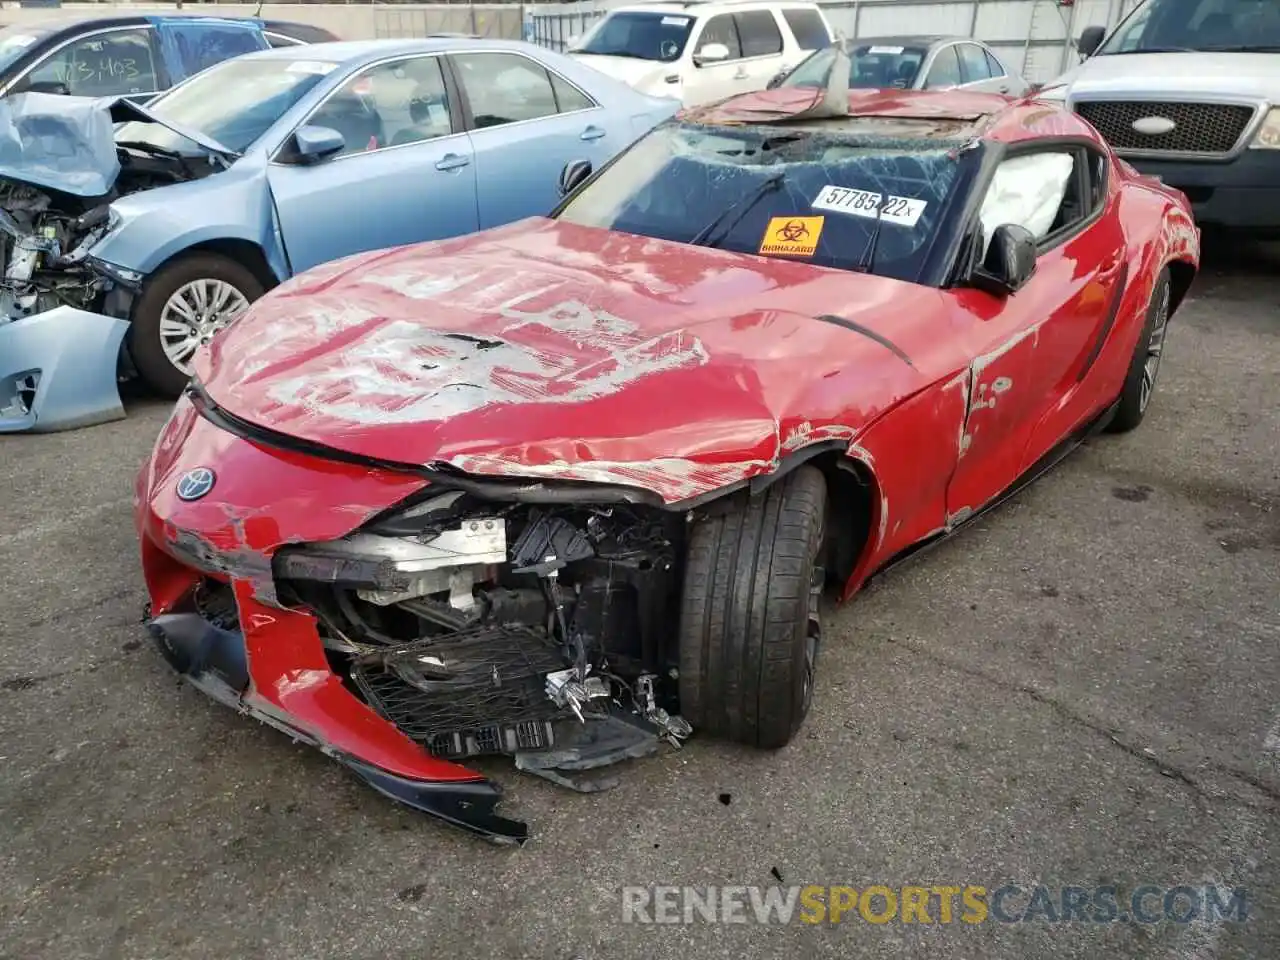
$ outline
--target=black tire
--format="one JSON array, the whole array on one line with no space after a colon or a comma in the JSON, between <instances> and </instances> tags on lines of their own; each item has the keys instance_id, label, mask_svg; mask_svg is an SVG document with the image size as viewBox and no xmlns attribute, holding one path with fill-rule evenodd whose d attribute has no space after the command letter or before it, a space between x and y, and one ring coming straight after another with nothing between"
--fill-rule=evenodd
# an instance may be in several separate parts
<instances>
[{"instance_id":1,"label":"black tire","mask_svg":"<svg viewBox=\"0 0 1280 960\"><path fill-rule=\"evenodd\" d=\"M163 309L173 294L189 283L203 279L222 281L236 288L250 304L264 294L265 288L252 271L235 260L214 253L194 253L180 257L163 267L147 280L133 307L130 335L130 354L141 377L156 393L171 398L179 397L189 378L166 355L161 342L160 325Z\"/></svg>"},{"instance_id":2,"label":"black tire","mask_svg":"<svg viewBox=\"0 0 1280 960\"><path fill-rule=\"evenodd\" d=\"M1154 391L1169 318L1171 287L1169 271L1165 267L1156 279L1143 328L1139 336L1124 383L1115 415L1107 428L1111 433L1123 433L1135 429L1144 418ZM1154 366L1149 370L1148 363L1154 355Z\"/></svg>"},{"instance_id":3,"label":"black tire","mask_svg":"<svg viewBox=\"0 0 1280 960\"><path fill-rule=\"evenodd\" d=\"M688 548L679 631L679 681L680 713L697 730L763 749L785 746L799 729L811 705L819 633L817 603L823 580L818 558L823 544L827 492L824 475L814 466L802 466L757 496L739 495L693 525Z\"/></svg>"}]
</instances>

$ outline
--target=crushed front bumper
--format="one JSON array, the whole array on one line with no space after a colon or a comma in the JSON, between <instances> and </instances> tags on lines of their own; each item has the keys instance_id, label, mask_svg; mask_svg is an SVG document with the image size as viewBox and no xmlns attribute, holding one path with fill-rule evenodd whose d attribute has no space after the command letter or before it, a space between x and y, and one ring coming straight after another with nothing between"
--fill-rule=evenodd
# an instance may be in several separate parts
<instances>
[{"instance_id":1,"label":"crushed front bumper","mask_svg":"<svg viewBox=\"0 0 1280 960\"><path fill-rule=\"evenodd\" d=\"M501 787L460 767L424 758L471 779L419 779L378 767L332 745L293 722L289 713L274 709L270 701L252 695L245 638L240 632L219 628L195 612L166 614L147 620L147 626L167 662L193 686L220 703L263 722L332 756L379 792L395 800L495 842L522 844L528 837L528 825L498 815L494 810L502 798ZM306 684L318 678L292 677L294 683Z\"/></svg>"},{"instance_id":2,"label":"crushed front bumper","mask_svg":"<svg viewBox=\"0 0 1280 960\"><path fill-rule=\"evenodd\" d=\"M61 305L51 310L0 324L0 433L61 431L124 418L125 414L119 393L117 376L121 347L129 324L125 320Z\"/></svg>"}]
</instances>

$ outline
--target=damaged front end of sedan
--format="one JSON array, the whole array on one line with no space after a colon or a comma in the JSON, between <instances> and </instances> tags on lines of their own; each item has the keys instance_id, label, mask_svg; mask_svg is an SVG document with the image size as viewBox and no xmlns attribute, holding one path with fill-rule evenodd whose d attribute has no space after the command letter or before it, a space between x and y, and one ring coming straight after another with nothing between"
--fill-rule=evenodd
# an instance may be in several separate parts
<instances>
[{"instance_id":1,"label":"damaged front end of sedan","mask_svg":"<svg viewBox=\"0 0 1280 960\"><path fill-rule=\"evenodd\" d=\"M95 258L91 252L120 222L111 204L131 194L208 175L221 167L213 156L189 157L131 150L114 140L114 123L151 118L144 109L124 100L115 102L38 93L26 93L0 99L0 433L36 430L60 430L123 417L117 382L128 371L121 347L127 331L131 304L142 275Z\"/></svg>"}]
</instances>

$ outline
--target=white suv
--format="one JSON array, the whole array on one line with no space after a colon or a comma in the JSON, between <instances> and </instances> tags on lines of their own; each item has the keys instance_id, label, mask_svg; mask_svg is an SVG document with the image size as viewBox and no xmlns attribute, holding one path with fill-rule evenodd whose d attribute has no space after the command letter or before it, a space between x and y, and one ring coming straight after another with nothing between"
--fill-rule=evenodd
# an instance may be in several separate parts
<instances>
[{"instance_id":1,"label":"white suv","mask_svg":"<svg viewBox=\"0 0 1280 960\"><path fill-rule=\"evenodd\" d=\"M835 35L817 4L774 0L687 0L683 2L659 2L613 8L582 38L570 42L569 53L579 60L647 94L680 99L688 107L763 88L777 73L790 69L815 50L830 46Z\"/></svg>"}]
</instances>

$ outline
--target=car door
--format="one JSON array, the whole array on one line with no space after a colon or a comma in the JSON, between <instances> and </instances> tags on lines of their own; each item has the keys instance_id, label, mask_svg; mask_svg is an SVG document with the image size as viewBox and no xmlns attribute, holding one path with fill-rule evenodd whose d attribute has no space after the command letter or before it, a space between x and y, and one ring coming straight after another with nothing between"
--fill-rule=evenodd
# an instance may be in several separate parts
<instances>
[{"instance_id":1,"label":"car door","mask_svg":"<svg viewBox=\"0 0 1280 960\"><path fill-rule=\"evenodd\" d=\"M990 49L984 47L983 52L988 64L988 69L996 92L1011 96L1021 96L1027 93L1029 86L1024 78L1010 71Z\"/></svg>"},{"instance_id":2,"label":"car door","mask_svg":"<svg viewBox=\"0 0 1280 960\"><path fill-rule=\"evenodd\" d=\"M696 32L692 45L693 68L685 79L683 101L686 106L694 106L726 98L744 90L743 84L749 80L748 72L742 62L743 56L737 25L732 14L725 13L713 16L701 24L700 32ZM728 51L728 57L718 60L704 60L704 50L712 44L723 44Z\"/></svg>"},{"instance_id":3,"label":"car door","mask_svg":"<svg viewBox=\"0 0 1280 960\"><path fill-rule=\"evenodd\" d=\"M922 89L946 89L958 86L964 81L959 59L955 44L950 44L936 49L921 82Z\"/></svg>"},{"instance_id":4,"label":"car door","mask_svg":"<svg viewBox=\"0 0 1280 960\"><path fill-rule=\"evenodd\" d=\"M993 81L990 67L984 49L975 43L965 42L954 45L961 63L962 84L966 89L982 92L1000 92L1000 81Z\"/></svg>"},{"instance_id":5,"label":"car door","mask_svg":"<svg viewBox=\"0 0 1280 960\"><path fill-rule=\"evenodd\" d=\"M346 144L338 154L308 165L292 160L290 138L269 166L268 179L290 266L295 273L329 260L363 251L460 235L477 229L476 170L470 142L462 126L456 95L446 80L442 60L437 54L388 60L363 69L333 89L300 126L328 127L341 133Z\"/></svg>"},{"instance_id":6,"label":"car door","mask_svg":"<svg viewBox=\"0 0 1280 960\"><path fill-rule=\"evenodd\" d=\"M1106 294L1121 261L1095 258L1089 245L1096 239L1081 232L1087 224L1079 195L1081 154L1075 145L1047 145L1009 155L995 169L978 215L983 238L988 240L997 226L1010 223L1026 227L1037 239L1040 250L1035 273L1019 291L1003 297L977 290L959 289L954 294L976 322L972 330L967 409L960 442L960 458L947 492L947 506L950 517L962 517L982 507L1014 482L1039 454L1034 438L1044 438L1043 421L1051 407L1060 401L1074 364L1082 360L1105 317L1108 304Z\"/></svg>"},{"instance_id":7,"label":"car door","mask_svg":"<svg viewBox=\"0 0 1280 960\"><path fill-rule=\"evenodd\" d=\"M1070 148L1074 160L1072 179L1058 224L1043 242L1038 268L1059 278L1064 308L1048 316L1040 327L1033 376L1042 398L1023 459L1023 470L1031 466L1098 410L1096 404L1112 399L1101 395L1090 377L1109 337L1115 332L1121 301L1130 281L1126 239L1119 222L1118 195L1113 195L1108 181L1109 161L1102 152L1083 145Z\"/></svg>"},{"instance_id":8,"label":"car door","mask_svg":"<svg viewBox=\"0 0 1280 960\"><path fill-rule=\"evenodd\" d=\"M739 80L735 74L736 85L734 93L764 89L774 75L798 62L799 56L794 56L789 62L785 54L784 38L775 11L768 9L741 12L734 15L742 51L741 71L747 75Z\"/></svg>"},{"instance_id":9,"label":"car door","mask_svg":"<svg viewBox=\"0 0 1280 960\"><path fill-rule=\"evenodd\" d=\"M470 142L475 158L479 228L484 229L531 216L546 215L559 201L558 178L567 162L588 159L597 169L630 142L629 128L610 115L589 94L537 60L521 53L496 51L449 55L449 59L465 100Z\"/></svg>"},{"instance_id":10,"label":"car door","mask_svg":"<svg viewBox=\"0 0 1280 960\"><path fill-rule=\"evenodd\" d=\"M66 42L33 65L8 91L14 94L35 87L39 89L60 88L69 95L91 97L123 96L132 99L145 99L171 84L159 47L155 29L148 24L93 31Z\"/></svg>"}]
</instances>

